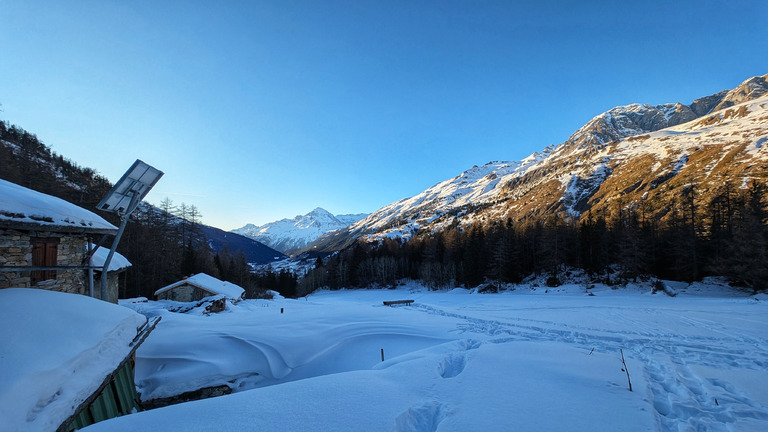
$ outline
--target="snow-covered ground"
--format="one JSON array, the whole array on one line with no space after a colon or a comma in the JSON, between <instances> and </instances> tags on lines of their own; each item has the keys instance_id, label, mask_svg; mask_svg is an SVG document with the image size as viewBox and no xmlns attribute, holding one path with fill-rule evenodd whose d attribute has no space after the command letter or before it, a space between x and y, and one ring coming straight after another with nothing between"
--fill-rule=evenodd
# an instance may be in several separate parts
<instances>
[{"instance_id":1,"label":"snow-covered ground","mask_svg":"<svg viewBox=\"0 0 768 432\"><path fill-rule=\"evenodd\" d=\"M583 284L554 288L523 286L498 294L482 294L462 289L433 292L412 284L394 290L320 291L305 299L245 300L218 314L205 315L199 310L184 314L169 312L170 302L123 302L143 314L164 316L160 324L138 351L136 378L144 400L225 383L236 389L231 395L170 406L106 421L87 428L88 432L160 430L347 431L653 431L768 431L768 297L734 293L715 283L691 285L668 283L669 291L679 295L651 294L650 287L632 286L615 290L598 285L587 292ZM382 300L415 299L413 306L386 307ZM621 359L623 351L632 385L631 393Z\"/></svg>"}]
</instances>

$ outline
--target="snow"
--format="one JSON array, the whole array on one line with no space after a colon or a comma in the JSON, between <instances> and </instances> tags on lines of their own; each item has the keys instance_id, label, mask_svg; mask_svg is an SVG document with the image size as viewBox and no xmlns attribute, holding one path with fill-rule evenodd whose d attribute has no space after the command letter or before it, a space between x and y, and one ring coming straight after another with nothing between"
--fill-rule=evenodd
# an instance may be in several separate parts
<instances>
[{"instance_id":1,"label":"snow","mask_svg":"<svg viewBox=\"0 0 768 432\"><path fill-rule=\"evenodd\" d=\"M114 252L108 271L110 272L117 271L128 268L132 265L129 260L117 252ZM108 255L110 248L100 247L95 251L90 260L90 265L96 267L103 267ZM94 248L94 245L90 246Z\"/></svg>"},{"instance_id":2,"label":"snow","mask_svg":"<svg viewBox=\"0 0 768 432\"><path fill-rule=\"evenodd\" d=\"M766 150L768 147L764 146L768 141L768 136L762 136L754 140L753 144L746 149L746 152L751 155L757 155L766 154Z\"/></svg>"},{"instance_id":3,"label":"snow","mask_svg":"<svg viewBox=\"0 0 768 432\"><path fill-rule=\"evenodd\" d=\"M299 256L280 259L277 256L276 260L268 264L256 265L251 265L251 268L256 272L270 271L277 273L284 271L287 271L300 276L305 274L310 270L314 268L316 264L316 258L310 258Z\"/></svg>"},{"instance_id":4,"label":"snow","mask_svg":"<svg viewBox=\"0 0 768 432\"><path fill-rule=\"evenodd\" d=\"M514 162L494 161L481 166L475 166L453 178L439 183L415 196L398 201L382 208L365 218L349 226L350 231L377 232L369 238L376 239L398 237L407 238L421 226L440 226L432 223L441 219L444 215L468 205L474 205L491 202L498 198L502 188L498 187L524 175L538 166L553 152L554 147L550 146L539 152L534 153L520 161ZM445 218L444 223L448 224L452 221Z\"/></svg>"},{"instance_id":5,"label":"snow","mask_svg":"<svg viewBox=\"0 0 768 432\"><path fill-rule=\"evenodd\" d=\"M146 321L145 317L127 308L80 295L25 288L0 289L0 413L0 431L53 431L73 413L76 407L98 389L107 375L113 371L130 352L129 344Z\"/></svg>"},{"instance_id":6,"label":"snow","mask_svg":"<svg viewBox=\"0 0 768 432\"><path fill-rule=\"evenodd\" d=\"M604 162L595 166L594 170L583 178L573 173L561 177L560 181L564 188L564 191L562 200L568 213L577 217L581 213L574 208L581 200L589 198L600 186L611 173L609 166Z\"/></svg>"},{"instance_id":7,"label":"snow","mask_svg":"<svg viewBox=\"0 0 768 432\"><path fill-rule=\"evenodd\" d=\"M571 284L556 288L538 287L535 280L498 294L479 294L474 290L429 291L413 283L391 290L319 291L304 299L245 300L216 315L170 313L163 302L123 301L125 305L150 316L163 315L163 319L137 353L136 380L144 401L202 387L227 384L236 392L230 395L162 408L106 421L89 427L88 431L196 430L323 431L390 431L587 430L636 431L721 430L760 431L768 429L768 335L768 295L752 296L735 292L717 279L691 284L664 281L676 297L652 293L649 284L616 289L600 285ZM382 300L414 299L413 306L385 307ZM620 350L624 353L634 391L629 391L626 373L622 369Z\"/></svg>"},{"instance_id":8,"label":"snow","mask_svg":"<svg viewBox=\"0 0 768 432\"><path fill-rule=\"evenodd\" d=\"M199 273L155 291L155 295L185 283L192 284L211 292L222 295L232 299L240 299L244 293L244 289L232 283L220 280L204 273Z\"/></svg>"},{"instance_id":9,"label":"snow","mask_svg":"<svg viewBox=\"0 0 768 432\"><path fill-rule=\"evenodd\" d=\"M319 207L305 215L299 215L292 219L284 219L259 226L249 224L232 232L254 239L282 252L290 250L303 248L324 234L328 232L344 228L367 216L367 214L351 214L335 216L329 212Z\"/></svg>"},{"instance_id":10,"label":"snow","mask_svg":"<svg viewBox=\"0 0 768 432\"><path fill-rule=\"evenodd\" d=\"M116 230L118 229L96 214L58 198L31 190L4 180L0 180L0 221L13 221L38 224L54 228L63 227L68 230L75 229L97 229Z\"/></svg>"}]
</instances>

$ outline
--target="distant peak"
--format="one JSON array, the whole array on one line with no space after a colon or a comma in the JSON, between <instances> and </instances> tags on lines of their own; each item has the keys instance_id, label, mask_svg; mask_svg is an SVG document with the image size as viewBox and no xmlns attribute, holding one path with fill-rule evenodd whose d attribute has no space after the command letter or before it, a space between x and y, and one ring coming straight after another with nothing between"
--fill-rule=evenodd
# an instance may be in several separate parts
<instances>
[{"instance_id":1,"label":"distant peak","mask_svg":"<svg viewBox=\"0 0 768 432\"><path fill-rule=\"evenodd\" d=\"M317 207L314 209L309 213L308 214L314 215L318 215L318 214L322 215L331 214L331 213L324 209L320 207Z\"/></svg>"}]
</instances>

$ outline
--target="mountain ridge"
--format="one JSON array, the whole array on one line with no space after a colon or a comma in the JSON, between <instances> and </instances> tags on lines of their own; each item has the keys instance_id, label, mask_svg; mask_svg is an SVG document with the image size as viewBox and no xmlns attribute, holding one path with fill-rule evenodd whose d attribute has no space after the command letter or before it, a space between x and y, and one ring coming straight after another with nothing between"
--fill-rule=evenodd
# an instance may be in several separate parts
<instances>
[{"instance_id":1,"label":"mountain ridge","mask_svg":"<svg viewBox=\"0 0 768 432\"><path fill-rule=\"evenodd\" d=\"M346 247L358 239L376 240L388 237L408 238L419 232L434 232L452 225L513 218L540 217L561 213L574 217L591 210L607 211L616 199L630 200L638 206L651 196L657 201L666 201L680 193L672 190L680 186L679 174L698 185L708 188L717 187L713 180L699 175L712 171L707 169L708 159L737 161L731 171L760 179L760 166L748 168L750 161L768 159L760 144L744 154L747 144L742 141L759 142L768 131L760 127L768 116L761 117L768 103L750 104L768 93L768 74L748 79L735 88L697 99L690 106L678 103L657 105L633 104L613 108L595 117L559 145L548 147L518 162L491 162L480 167L475 166L457 176L439 183L418 194L387 205L345 229L324 235L309 246L309 250L328 252ZM646 171L640 170L624 163L631 160ZM694 172L691 167L701 167L701 172ZM646 150L632 152L632 148ZM644 177L653 176L646 182Z\"/></svg>"},{"instance_id":2,"label":"mountain ridge","mask_svg":"<svg viewBox=\"0 0 768 432\"><path fill-rule=\"evenodd\" d=\"M253 224L248 224L240 228L229 231L258 241L276 250L289 255L293 252L301 250L321 236L326 233L344 228L367 216L367 214L356 214L334 215L321 207L317 207L305 215L298 215L293 218L287 218L257 226Z\"/></svg>"}]
</instances>

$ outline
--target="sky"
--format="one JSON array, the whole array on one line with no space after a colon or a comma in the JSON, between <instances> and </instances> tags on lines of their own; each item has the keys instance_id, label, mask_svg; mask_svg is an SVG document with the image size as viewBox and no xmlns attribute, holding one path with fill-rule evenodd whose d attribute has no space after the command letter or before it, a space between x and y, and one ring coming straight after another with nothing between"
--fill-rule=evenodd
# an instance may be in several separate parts
<instances>
[{"instance_id":1,"label":"sky","mask_svg":"<svg viewBox=\"0 0 768 432\"><path fill-rule=\"evenodd\" d=\"M368 213L400 199L410 197L473 166L493 161L517 161L551 144L559 144L595 116L615 106L637 103L691 103L694 99L734 87L750 77L768 73L768 2L762 1L439 1L276 1L76 0L70 1L0 0L0 118L35 134L55 152L116 182L137 158L166 173L146 200L156 205L165 198L199 208L204 223L227 230L294 217L320 206L335 214Z\"/></svg>"}]
</instances>

